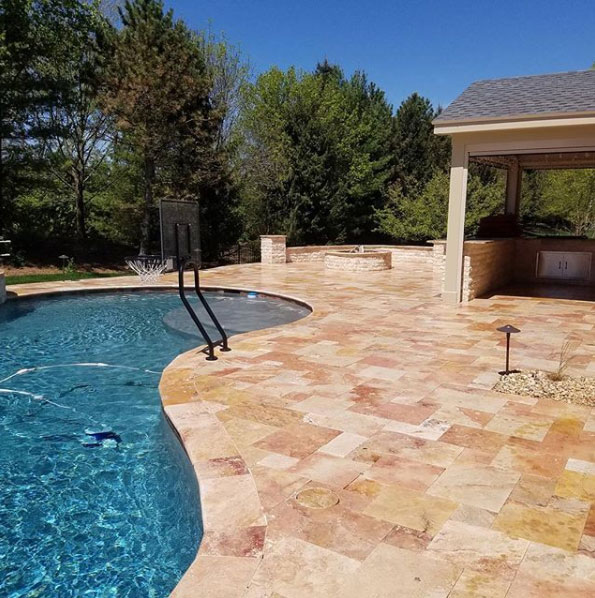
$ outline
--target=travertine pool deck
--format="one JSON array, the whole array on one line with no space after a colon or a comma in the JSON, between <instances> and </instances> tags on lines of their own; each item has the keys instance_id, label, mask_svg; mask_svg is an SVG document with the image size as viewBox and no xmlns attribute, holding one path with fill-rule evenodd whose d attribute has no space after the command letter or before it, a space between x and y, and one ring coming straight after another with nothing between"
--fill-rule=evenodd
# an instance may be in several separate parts
<instances>
[{"instance_id":1,"label":"travertine pool deck","mask_svg":"<svg viewBox=\"0 0 595 598\"><path fill-rule=\"evenodd\" d=\"M431 273L422 269L398 269L360 274L329 271L317 264L253 265L224 267L202 273L204 286L250 288L299 298L314 307L311 316L292 324L231 338L232 351L209 363L195 350L178 357L165 371L160 386L165 411L179 432L199 479L205 535L196 561L172 594L177 597L319 598L450 597L564 598L595 596L595 413L591 409L559 402L498 394L490 390L504 361L504 338L494 329L510 322L523 331L513 338L512 367L555 369L564 336L573 331L585 341L572 365L577 373L595 376L595 303L495 295L456 307L446 305L431 295ZM136 285L135 278L9 286L17 294Z\"/></svg>"}]
</instances>

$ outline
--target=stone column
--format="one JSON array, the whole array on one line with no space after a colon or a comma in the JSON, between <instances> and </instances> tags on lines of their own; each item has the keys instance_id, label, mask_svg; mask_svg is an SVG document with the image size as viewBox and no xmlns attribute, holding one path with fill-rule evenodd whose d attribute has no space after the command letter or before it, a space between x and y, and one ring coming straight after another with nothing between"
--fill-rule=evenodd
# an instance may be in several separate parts
<instances>
[{"instance_id":1,"label":"stone column","mask_svg":"<svg viewBox=\"0 0 595 598\"><path fill-rule=\"evenodd\" d=\"M4 303L6 299L6 292L5 277L4 272L0 270L0 304Z\"/></svg>"},{"instance_id":2,"label":"stone column","mask_svg":"<svg viewBox=\"0 0 595 598\"><path fill-rule=\"evenodd\" d=\"M266 264L282 264L286 263L286 235L263 235L260 237L261 241L261 263Z\"/></svg>"}]
</instances>

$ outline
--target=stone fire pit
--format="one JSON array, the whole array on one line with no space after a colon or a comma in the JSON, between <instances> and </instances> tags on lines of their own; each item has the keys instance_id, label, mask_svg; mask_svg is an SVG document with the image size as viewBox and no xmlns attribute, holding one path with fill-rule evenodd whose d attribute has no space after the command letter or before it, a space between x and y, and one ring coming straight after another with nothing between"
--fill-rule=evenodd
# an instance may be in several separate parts
<instances>
[{"instance_id":1,"label":"stone fire pit","mask_svg":"<svg viewBox=\"0 0 595 598\"><path fill-rule=\"evenodd\" d=\"M332 270L345 271L378 271L390 269L392 266L392 255L390 251L378 250L366 250L360 249L356 251L338 251L326 253L324 260L325 267Z\"/></svg>"}]
</instances>

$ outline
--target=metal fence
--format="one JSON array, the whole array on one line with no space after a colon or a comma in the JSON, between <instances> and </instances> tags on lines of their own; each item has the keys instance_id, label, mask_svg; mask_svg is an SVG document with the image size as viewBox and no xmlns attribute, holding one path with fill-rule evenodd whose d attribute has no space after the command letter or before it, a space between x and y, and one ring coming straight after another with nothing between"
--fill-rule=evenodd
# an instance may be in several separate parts
<instances>
[{"instance_id":1,"label":"metal fence","mask_svg":"<svg viewBox=\"0 0 595 598\"><path fill-rule=\"evenodd\" d=\"M251 241L238 244L224 250L220 253L219 260L219 265L226 265L260 262L260 241Z\"/></svg>"}]
</instances>

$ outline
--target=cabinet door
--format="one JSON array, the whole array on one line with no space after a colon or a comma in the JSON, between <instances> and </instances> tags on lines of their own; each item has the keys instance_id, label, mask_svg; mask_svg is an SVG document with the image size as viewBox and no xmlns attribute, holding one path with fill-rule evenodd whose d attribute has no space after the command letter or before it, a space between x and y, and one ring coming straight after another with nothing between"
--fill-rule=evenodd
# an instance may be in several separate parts
<instances>
[{"instance_id":1,"label":"cabinet door","mask_svg":"<svg viewBox=\"0 0 595 598\"><path fill-rule=\"evenodd\" d=\"M572 252L570 253L565 253L563 257L564 278L570 280L582 280L586 281L590 278L591 258L591 253L583 252Z\"/></svg>"},{"instance_id":2,"label":"cabinet door","mask_svg":"<svg viewBox=\"0 0 595 598\"><path fill-rule=\"evenodd\" d=\"M537 278L561 279L565 277L565 271L564 267L566 254L564 252L550 251L540 251L538 257Z\"/></svg>"}]
</instances>

